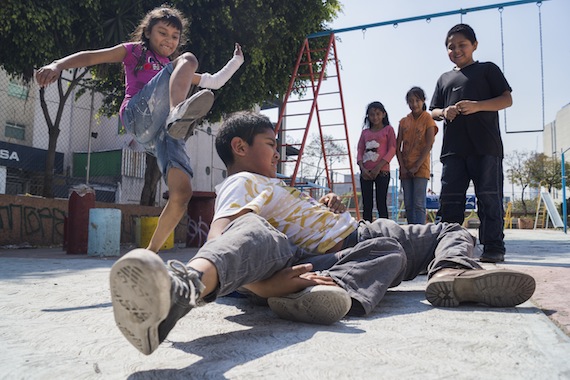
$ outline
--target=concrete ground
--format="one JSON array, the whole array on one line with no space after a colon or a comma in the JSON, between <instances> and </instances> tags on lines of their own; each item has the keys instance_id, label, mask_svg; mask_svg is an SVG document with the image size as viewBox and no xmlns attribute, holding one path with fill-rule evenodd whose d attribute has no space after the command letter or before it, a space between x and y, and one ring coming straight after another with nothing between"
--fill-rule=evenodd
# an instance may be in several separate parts
<instances>
[{"instance_id":1,"label":"concrete ground","mask_svg":"<svg viewBox=\"0 0 570 380\"><path fill-rule=\"evenodd\" d=\"M126 341L114 324L108 286L108 273L116 258L95 258L66 254L59 249L0 250L0 379L360 379L570 379L570 236L554 230L506 230L507 262L501 266L528 272L536 277L537 289L531 300L515 308L491 308L473 305L456 308L434 308L424 298L426 277L422 276L391 290L373 313L365 318L349 317L331 326L309 325L280 320L266 307L252 305L242 299L223 297L213 304L193 310L181 320L158 350L150 356L142 355ZM163 259L188 259L196 249L182 248L163 253Z\"/></svg>"}]
</instances>

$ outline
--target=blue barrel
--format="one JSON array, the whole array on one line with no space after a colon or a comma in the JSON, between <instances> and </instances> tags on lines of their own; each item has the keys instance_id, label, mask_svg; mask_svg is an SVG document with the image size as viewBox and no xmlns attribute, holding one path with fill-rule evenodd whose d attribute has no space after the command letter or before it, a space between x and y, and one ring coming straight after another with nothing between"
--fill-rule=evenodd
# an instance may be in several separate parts
<instances>
[{"instance_id":1,"label":"blue barrel","mask_svg":"<svg viewBox=\"0 0 570 380\"><path fill-rule=\"evenodd\" d=\"M121 221L121 209L99 208L94 208L89 211L88 252L88 256L120 256L120 243Z\"/></svg>"}]
</instances>

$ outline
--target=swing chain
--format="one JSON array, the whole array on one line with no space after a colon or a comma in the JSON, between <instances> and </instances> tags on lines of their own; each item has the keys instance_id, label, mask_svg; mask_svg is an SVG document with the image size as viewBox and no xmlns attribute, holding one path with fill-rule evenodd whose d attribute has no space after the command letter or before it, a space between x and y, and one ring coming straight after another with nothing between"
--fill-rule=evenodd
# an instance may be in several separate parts
<instances>
[{"instance_id":1,"label":"swing chain","mask_svg":"<svg viewBox=\"0 0 570 380\"><path fill-rule=\"evenodd\" d=\"M542 19L541 8L542 2L538 0L537 5L538 9L539 29L539 36L540 56L541 78L541 84L542 106L542 129L544 129L545 121L545 97L544 92L545 94L544 85L544 67L543 48Z\"/></svg>"},{"instance_id":2,"label":"swing chain","mask_svg":"<svg viewBox=\"0 0 570 380\"><path fill-rule=\"evenodd\" d=\"M504 38L503 17L503 7L499 7L498 9L500 16L500 26L501 48L501 56L502 70L505 75L505 64L504 43ZM504 123L505 133L508 133L507 122L507 112L506 108L504 109L503 110L503 117Z\"/></svg>"}]
</instances>

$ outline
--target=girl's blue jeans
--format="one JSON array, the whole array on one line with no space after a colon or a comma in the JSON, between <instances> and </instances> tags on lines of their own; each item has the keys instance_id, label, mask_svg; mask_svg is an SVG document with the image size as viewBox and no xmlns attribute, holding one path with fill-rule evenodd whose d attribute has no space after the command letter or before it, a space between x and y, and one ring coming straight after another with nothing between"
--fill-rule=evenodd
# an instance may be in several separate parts
<instances>
[{"instance_id":1,"label":"girl's blue jeans","mask_svg":"<svg viewBox=\"0 0 570 380\"><path fill-rule=\"evenodd\" d=\"M401 183L404 196L404 201L406 213L406 217L409 224L425 224L426 220L426 192L428 180L429 179L416 177L417 178L401 179Z\"/></svg>"},{"instance_id":2,"label":"girl's blue jeans","mask_svg":"<svg viewBox=\"0 0 570 380\"><path fill-rule=\"evenodd\" d=\"M173 65L169 63L135 95L131 98L123 112L122 118L127 131L133 134L138 143L142 145L147 152L155 156L162 174L166 180L168 169L176 167L184 171L191 177L193 176L190 159L185 149L185 142L182 138L178 140L169 136L165 127L165 123L170 111L170 93L169 88Z\"/></svg>"}]
</instances>

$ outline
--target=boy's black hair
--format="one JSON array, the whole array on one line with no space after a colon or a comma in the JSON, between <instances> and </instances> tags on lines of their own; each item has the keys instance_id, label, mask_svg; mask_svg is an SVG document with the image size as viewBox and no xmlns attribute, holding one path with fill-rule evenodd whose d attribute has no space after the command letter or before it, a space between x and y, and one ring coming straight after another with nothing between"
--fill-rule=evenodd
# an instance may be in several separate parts
<instances>
[{"instance_id":1,"label":"boy's black hair","mask_svg":"<svg viewBox=\"0 0 570 380\"><path fill-rule=\"evenodd\" d=\"M238 137L244 140L248 145L252 145L256 135L266 132L268 129L274 131L274 125L267 116L258 113L247 111L241 111L232 114L224 121L216 136L215 145L217 153L227 167L234 163L234 157L232 151L231 142L234 137Z\"/></svg>"},{"instance_id":2,"label":"boy's black hair","mask_svg":"<svg viewBox=\"0 0 570 380\"><path fill-rule=\"evenodd\" d=\"M475 33L473 29L473 28L466 24L457 24L448 31L445 41L445 46L447 46L450 36L457 33L461 34L473 44L477 41Z\"/></svg>"}]
</instances>

